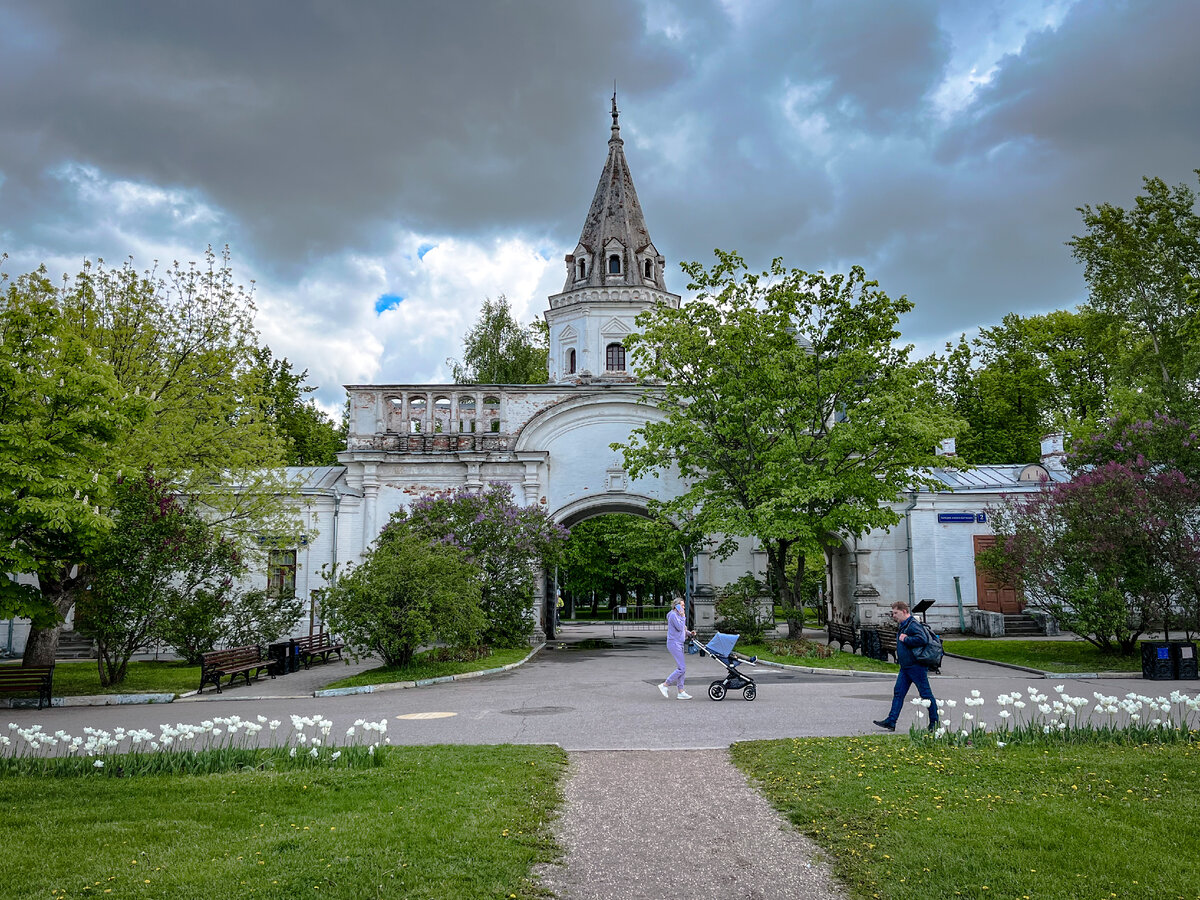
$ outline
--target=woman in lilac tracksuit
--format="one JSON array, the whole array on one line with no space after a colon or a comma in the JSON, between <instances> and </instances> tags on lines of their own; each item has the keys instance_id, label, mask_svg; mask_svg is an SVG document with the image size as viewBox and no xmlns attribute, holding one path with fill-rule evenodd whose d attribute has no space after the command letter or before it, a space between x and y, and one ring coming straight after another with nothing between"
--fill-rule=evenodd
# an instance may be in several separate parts
<instances>
[{"instance_id":1,"label":"woman in lilac tracksuit","mask_svg":"<svg viewBox=\"0 0 1200 900\"><path fill-rule=\"evenodd\" d=\"M686 668L684 646L687 638L694 636L696 632L687 630L683 598L676 596L673 602L673 606L667 617L667 647L676 663L676 668L658 688L664 699L669 697L668 687L674 683L678 688L677 699L684 700L691 699L691 695L687 694L684 689L684 683Z\"/></svg>"}]
</instances>

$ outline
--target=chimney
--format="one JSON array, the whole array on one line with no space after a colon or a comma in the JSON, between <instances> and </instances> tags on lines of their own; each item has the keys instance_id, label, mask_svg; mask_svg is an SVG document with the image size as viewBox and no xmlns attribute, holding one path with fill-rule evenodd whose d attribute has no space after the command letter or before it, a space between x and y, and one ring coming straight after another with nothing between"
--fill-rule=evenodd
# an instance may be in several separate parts
<instances>
[{"instance_id":1,"label":"chimney","mask_svg":"<svg viewBox=\"0 0 1200 900\"><path fill-rule=\"evenodd\" d=\"M943 439L939 444L936 451L936 455L946 457L952 457L956 455L956 441L954 437Z\"/></svg>"},{"instance_id":2,"label":"chimney","mask_svg":"<svg viewBox=\"0 0 1200 900\"><path fill-rule=\"evenodd\" d=\"M1065 435L1061 432L1056 432L1042 437L1040 444L1040 457L1042 465L1048 469L1052 469L1060 472L1065 470L1064 457L1064 443Z\"/></svg>"}]
</instances>

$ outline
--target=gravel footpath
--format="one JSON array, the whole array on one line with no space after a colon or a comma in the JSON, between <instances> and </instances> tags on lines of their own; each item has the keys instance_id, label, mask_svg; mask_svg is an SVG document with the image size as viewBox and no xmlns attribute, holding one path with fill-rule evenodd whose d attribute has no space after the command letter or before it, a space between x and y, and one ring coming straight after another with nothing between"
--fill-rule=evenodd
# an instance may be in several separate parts
<instances>
[{"instance_id":1,"label":"gravel footpath","mask_svg":"<svg viewBox=\"0 0 1200 900\"><path fill-rule=\"evenodd\" d=\"M688 751L587 751L570 753L563 813L556 826L557 838L566 851L563 864L539 868L539 882L564 900L610 900L659 900L676 897L719 900L810 900L846 897L846 892L833 878L816 845L794 830L747 782L745 776L732 765L727 750Z\"/></svg>"}]
</instances>

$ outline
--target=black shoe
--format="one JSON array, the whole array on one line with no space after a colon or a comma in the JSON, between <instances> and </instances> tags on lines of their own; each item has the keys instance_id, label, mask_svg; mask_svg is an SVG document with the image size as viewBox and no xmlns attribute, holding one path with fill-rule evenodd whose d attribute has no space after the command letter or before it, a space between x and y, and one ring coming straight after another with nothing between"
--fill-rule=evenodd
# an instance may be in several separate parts
<instances>
[{"instance_id":1,"label":"black shoe","mask_svg":"<svg viewBox=\"0 0 1200 900\"><path fill-rule=\"evenodd\" d=\"M873 724L888 731L895 731L895 725L887 720L873 720Z\"/></svg>"},{"instance_id":2,"label":"black shoe","mask_svg":"<svg viewBox=\"0 0 1200 900\"><path fill-rule=\"evenodd\" d=\"M927 726L927 731L931 732L935 731L939 726L940 722L934 721Z\"/></svg>"}]
</instances>

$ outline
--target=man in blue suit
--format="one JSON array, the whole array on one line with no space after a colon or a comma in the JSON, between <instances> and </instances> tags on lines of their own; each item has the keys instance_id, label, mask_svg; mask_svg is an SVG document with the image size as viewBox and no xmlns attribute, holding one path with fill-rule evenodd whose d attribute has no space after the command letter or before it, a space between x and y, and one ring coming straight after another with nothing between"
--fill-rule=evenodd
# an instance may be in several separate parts
<instances>
[{"instance_id":1,"label":"man in blue suit","mask_svg":"<svg viewBox=\"0 0 1200 900\"><path fill-rule=\"evenodd\" d=\"M894 731L909 687L915 683L920 697L930 702L929 711L930 718L928 729L932 731L937 727L939 719L937 703L929 684L927 668L916 661L912 651L928 642L924 627L911 615L908 604L903 601L896 601L891 606L891 615L897 626L897 659L900 669L895 685L892 706L889 714L884 720L874 720L874 724L889 731Z\"/></svg>"}]
</instances>

